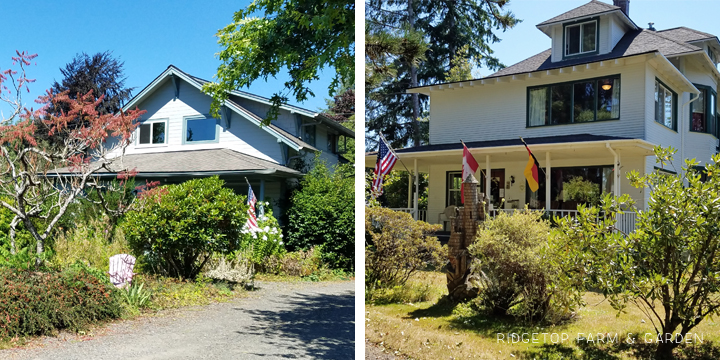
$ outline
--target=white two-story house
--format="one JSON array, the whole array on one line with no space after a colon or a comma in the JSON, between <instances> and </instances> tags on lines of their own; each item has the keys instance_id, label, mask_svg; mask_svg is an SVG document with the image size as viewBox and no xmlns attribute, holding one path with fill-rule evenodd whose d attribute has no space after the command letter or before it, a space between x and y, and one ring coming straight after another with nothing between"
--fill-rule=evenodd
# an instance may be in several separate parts
<instances>
[{"instance_id":1,"label":"white two-story house","mask_svg":"<svg viewBox=\"0 0 720 360\"><path fill-rule=\"evenodd\" d=\"M297 163L301 158L307 165L317 154L331 166L343 160L338 153L348 138L354 138L354 132L320 113L289 105L281 106L279 117L268 126L259 126L271 103L268 99L241 91L233 91L222 107L220 119L209 116L211 97L201 91L204 80L186 73L171 65L125 105L124 110L139 108L148 111L142 117L124 157L123 167L137 171L136 181L141 182L158 180L163 184L179 183L193 178L217 175L239 194L247 194L246 178L251 184L257 197L274 205L275 215L282 211L274 201L284 195L286 180L300 178L303 174ZM118 174L102 173L103 177L112 178Z\"/></svg>"},{"instance_id":2,"label":"white two-story house","mask_svg":"<svg viewBox=\"0 0 720 360\"><path fill-rule=\"evenodd\" d=\"M594 0L536 25L548 38L549 49L483 78L414 88L407 92L424 94L430 97L429 145L396 150L403 163L414 171L428 173L428 214L418 214L430 223L445 222L443 213L447 206L460 205L462 138L480 165L476 177L480 182L480 192L489 194L494 209L529 208L572 211L579 203L567 197L567 183L576 176L596 185L603 193L630 194L640 210L645 207L649 194L630 185L625 175L631 170L647 173L654 171L679 171L682 158L696 158L703 165L718 151L717 87L720 75L716 67L720 46L717 36L686 27L661 30L640 28L629 16L629 1L615 0L613 4ZM539 190L533 193L528 188L523 172L528 161L528 154L519 137L523 137L543 168ZM654 145L672 146L678 150L673 167L658 169L653 153ZM368 154L365 166L374 167L375 155Z\"/></svg>"}]
</instances>

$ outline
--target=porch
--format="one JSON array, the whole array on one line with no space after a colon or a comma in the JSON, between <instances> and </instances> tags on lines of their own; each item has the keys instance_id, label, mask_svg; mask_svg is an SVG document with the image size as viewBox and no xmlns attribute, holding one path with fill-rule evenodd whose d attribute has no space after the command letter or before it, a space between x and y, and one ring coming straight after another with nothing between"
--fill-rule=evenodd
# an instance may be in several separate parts
<instances>
[{"instance_id":1,"label":"porch","mask_svg":"<svg viewBox=\"0 0 720 360\"><path fill-rule=\"evenodd\" d=\"M652 171L654 160L646 157L653 155L653 145L645 140L583 134L579 135L536 138L525 139L540 164L540 188L534 193L529 190L523 172L528 161L528 153L519 139L473 142L465 143L480 165L475 177L480 181L478 193L489 194L492 217L500 211L511 211L528 207L532 210L545 211L557 216L575 216L578 204L593 201L578 194L577 184L596 199L605 192L617 196L630 193L637 209L644 209L646 194L630 185L625 175L633 169L641 174ZM462 169L462 144L430 145L396 150L398 157L412 173L428 173L428 210L418 209L415 195L409 190L407 208L393 209L409 213L417 219L431 223L442 224L446 228L453 208L460 206L460 188ZM618 219L618 226L622 231L634 229L635 212L629 212ZM366 167L374 167L375 156L369 153L366 157Z\"/></svg>"}]
</instances>

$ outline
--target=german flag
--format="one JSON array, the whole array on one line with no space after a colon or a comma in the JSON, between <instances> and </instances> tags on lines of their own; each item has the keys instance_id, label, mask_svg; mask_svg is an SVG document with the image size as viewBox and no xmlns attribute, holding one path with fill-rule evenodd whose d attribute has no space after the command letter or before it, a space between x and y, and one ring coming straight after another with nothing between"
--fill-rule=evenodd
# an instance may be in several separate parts
<instances>
[{"instance_id":1,"label":"german flag","mask_svg":"<svg viewBox=\"0 0 720 360\"><path fill-rule=\"evenodd\" d=\"M532 192L536 192L539 187L539 176L538 174L539 164L537 160L530 150L523 140L523 142L529 154L529 159L525 169L524 174L527 180L529 188Z\"/></svg>"}]
</instances>

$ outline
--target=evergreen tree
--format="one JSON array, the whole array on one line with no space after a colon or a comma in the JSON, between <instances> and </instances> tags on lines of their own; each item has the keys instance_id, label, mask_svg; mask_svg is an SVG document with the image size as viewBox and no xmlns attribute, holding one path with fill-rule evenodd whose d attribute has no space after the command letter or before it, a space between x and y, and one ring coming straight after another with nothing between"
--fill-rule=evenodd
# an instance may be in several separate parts
<instances>
[{"instance_id":1,"label":"evergreen tree","mask_svg":"<svg viewBox=\"0 0 720 360\"><path fill-rule=\"evenodd\" d=\"M448 81L446 76L458 51L468 45L467 57L473 60L473 65L494 71L504 68L503 64L494 55L490 45L499 41L496 31L506 31L520 22L513 13L504 9L509 0L467 0L463 1L447 0L367 0L366 5L366 19L371 32L396 32L400 29L422 33L428 46L424 62L417 67L417 86L424 86ZM370 148L375 146L377 133L381 131L395 148L412 144L416 146L427 142L427 122L418 121L427 116L428 100L427 96L419 95L420 113L417 117L413 107L413 95L405 92L414 84L412 66L413 62L400 55L393 58L394 77L366 93L366 128L368 136L365 144Z\"/></svg>"}]
</instances>

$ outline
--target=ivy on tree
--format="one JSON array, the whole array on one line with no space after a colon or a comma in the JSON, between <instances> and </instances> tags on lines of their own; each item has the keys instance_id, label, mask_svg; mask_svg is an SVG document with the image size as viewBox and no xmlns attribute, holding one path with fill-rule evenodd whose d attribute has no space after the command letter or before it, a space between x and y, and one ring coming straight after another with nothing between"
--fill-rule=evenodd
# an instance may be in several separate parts
<instances>
[{"instance_id":1,"label":"ivy on tree","mask_svg":"<svg viewBox=\"0 0 720 360\"><path fill-rule=\"evenodd\" d=\"M228 91L250 86L255 80L277 75L282 69L287 69L291 78L285 84L284 92L275 93L271 98L272 104L263 122L265 126L278 117L280 106L288 101L289 94L299 103L314 95L308 84L319 77L318 72L325 67L332 67L336 73L329 87L330 95L342 83L354 84L354 22L355 10L354 1L346 0L260 0L252 2L246 9L235 12L232 23L217 32L218 41L223 49L217 55L222 63L218 68L215 82L207 83L203 89L212 96L211 113L219 117L219 109L228 96Z\"/></svg>"}]
</instances>

